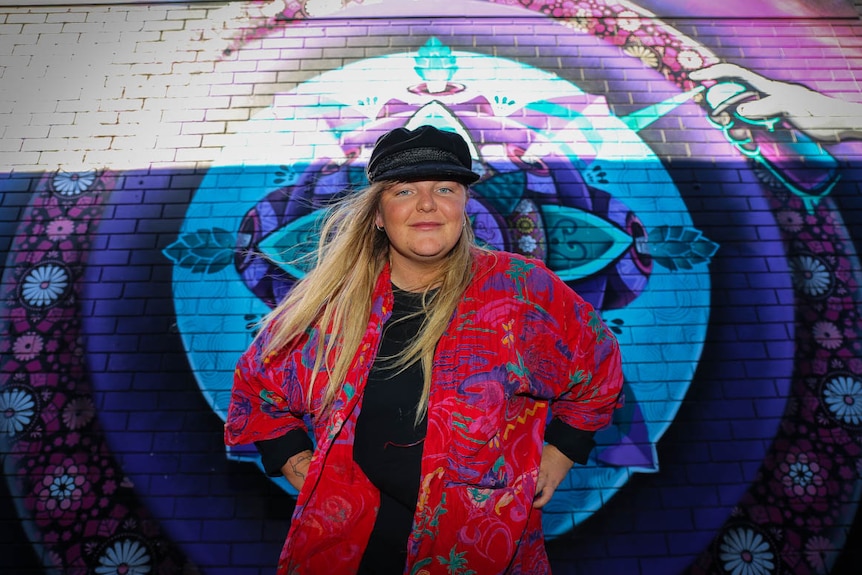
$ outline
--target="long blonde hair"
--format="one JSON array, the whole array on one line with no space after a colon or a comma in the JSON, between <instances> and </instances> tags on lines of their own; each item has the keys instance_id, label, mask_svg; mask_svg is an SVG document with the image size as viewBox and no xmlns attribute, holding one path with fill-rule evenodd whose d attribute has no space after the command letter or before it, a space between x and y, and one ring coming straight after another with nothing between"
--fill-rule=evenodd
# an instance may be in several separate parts
<instances>
[{"instance_id":1,"label":"long blonde hair","mask_svg":"<svg viewBox=\"0 0 862 575\"><path fill-rule=\"evenodd\" d=\"M345 382L345 378L367 328L371 312L372 294L379 276L388 260L389 241L385 233L375 228L375 220L382 192L394 182L380 181L349 195L332 206L323 223L317 248L315 265L303 278L296 282L289 293L262 321L261 334L268 330L270 337L262 350L265 358L278 352L314 327L320 330L307 400L309 411L312 407L314 380L323 368L330 376L316 417L327 411ZM446 259L433 295L426 289L424 298L425 318L417 338L395 357L395 365L404 367L420 359L423 370L424 387L417 409L416 422L420 421L426 412L431 380L434 351L473 275L474 251L479 249L471 225L465 225L459 241Z\"/></svg>"}]
</instances>

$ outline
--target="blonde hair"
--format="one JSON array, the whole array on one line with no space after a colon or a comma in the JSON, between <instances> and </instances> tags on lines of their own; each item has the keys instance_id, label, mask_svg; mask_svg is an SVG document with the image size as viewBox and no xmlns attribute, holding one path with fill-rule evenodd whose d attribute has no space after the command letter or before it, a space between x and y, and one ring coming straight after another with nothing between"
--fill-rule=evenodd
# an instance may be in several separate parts
<instances>
[{"instance_id":1,"label":"blonde hair","mask_svg":"<svg viewBox=\"0 0 862 575\"><path fill-rule=\"evenodd\" d=\"M332 206L322 225L314 267L295 284L285 298L263 319L260 333L269 332L271 336L262 349L264 358L276 353L313 328L320 330L307 400L311 412L314 381L323 368L330 376L316 416L322 415L330 408L345 379L368 325L371 311L372 295L379 276L388 260L389 242L386 234L374 226L382 192L394 182L382 180L346 197ZM434 294L426 288L423 299L425 319L417 337L395 357L394 365L403 369L417 360L421 361L424 383L416 414L417 424L425 415L429 396L434 351L473 275L474 251L479 249L471 225L465 225L459 240L444 262Z\"/></svg>"}]
</instances>

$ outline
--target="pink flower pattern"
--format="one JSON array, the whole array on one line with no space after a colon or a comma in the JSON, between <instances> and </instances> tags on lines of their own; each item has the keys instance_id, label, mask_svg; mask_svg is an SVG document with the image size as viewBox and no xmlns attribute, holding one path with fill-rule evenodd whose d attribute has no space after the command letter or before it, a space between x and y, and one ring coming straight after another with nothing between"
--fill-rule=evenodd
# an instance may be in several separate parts
<instances>
[{"instance_id":1,"label":"pink flower pattern","mask_svg":"<svg viewBox=\"0 0 862 575\"><path fill-rule=\"evenodd\" d=\"M48 238L54 241L57 241L65 239L73 232L73 221L65 217L60 217L50 222L46 228L46 234Z\"/></svg>"},{"instance_id":2,"label":"pink flower pattern","mask_svg":"<svg viewBox=\"0 0 862 575\"><path fill-rule=\"evenodd\" d=\"M30 332L20 336L13 342L13 352L17 360L24 362L29 361L37 357L42 351L44 347L43 338L37 334Z\"/></svg>"},{"instance_id":3,"label":"pink flower pattern","mask_svg":"<svg viewBox=\"0 0 862 575\"><path fill-rule=\"evenodd\" d=\"M776 472L789 495L810 502L816 497L826 496L826 475L816 460L816 455L810 453L788 453L784 461L778 467Z\"/></svg>"}]
</instances>

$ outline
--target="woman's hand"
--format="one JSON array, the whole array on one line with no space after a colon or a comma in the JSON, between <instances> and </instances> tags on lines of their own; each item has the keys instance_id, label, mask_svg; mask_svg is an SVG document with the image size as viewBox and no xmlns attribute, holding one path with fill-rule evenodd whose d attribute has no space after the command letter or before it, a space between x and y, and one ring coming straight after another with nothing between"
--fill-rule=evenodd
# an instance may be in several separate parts
<instances>
[{"instance_id":1,"label":"woman's hand","mask_svg":"<svg viewBox=\"0 0 862 575\"><path fill-rule=\"evenodd\" d=\"M299 491L302 487L305 481L310 463L313 455L311 450L305 450L294 455L281 467L281 472L291 485Z\"/></svg>"},{"instance_id":2,"label":"woman's hand","mask_svg":"<svg viewBox=\"0 0 862 575\"><path fill-rule=\"evenodd\" d=\"M539 509L548 503L559 485L572 467L574 462L563 454L559 449L549 444L545 444L543 449L538 478L537 483L537 491L533 503L533 507Z\"/></svg>"}]
</instances>

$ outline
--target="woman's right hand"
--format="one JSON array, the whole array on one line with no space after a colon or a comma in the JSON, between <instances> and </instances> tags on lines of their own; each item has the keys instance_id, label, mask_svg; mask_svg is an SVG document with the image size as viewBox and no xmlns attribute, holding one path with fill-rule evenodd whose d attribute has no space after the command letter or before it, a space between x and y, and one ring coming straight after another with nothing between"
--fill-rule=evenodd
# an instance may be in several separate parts
<instances>
[{"instance_id":1,"label":"woman's right hand","mask_svg":"<svg viewBox=\"0 0 862 575\"><path fill-rule=\"evenodd\" d=\"M294 488L300 491L305 481L313 454L311 450L305 450L294 455L282 466L281 471L284 476Z\"/></svg>"}]
</instances>

